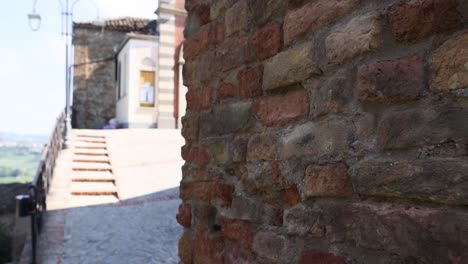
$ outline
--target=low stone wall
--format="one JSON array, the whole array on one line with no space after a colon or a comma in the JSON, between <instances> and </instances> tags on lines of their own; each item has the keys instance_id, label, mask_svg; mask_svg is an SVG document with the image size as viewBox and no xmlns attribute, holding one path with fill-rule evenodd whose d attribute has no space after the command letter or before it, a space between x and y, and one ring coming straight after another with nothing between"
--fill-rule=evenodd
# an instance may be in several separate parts
<instances>
[{"instance_id":1,"label":"low stone wall","mask_svg":"<svg viewBox=\"0 0 468 264\"><path fill-rule=\"evenodd\" d=\"M177 217L186 230L179 243L179 255L184 263L468 263L468 255L468 129L468 1L446 0L392 0L378 1L340 0L290 1L276 0L257 1L237 0L186 0L188 13L186 29L184 83L188 86L187 113L183 120L183 134L186 140L181 154L186 161L180 191L183 201Z\"/></svg>"}]
</instances>

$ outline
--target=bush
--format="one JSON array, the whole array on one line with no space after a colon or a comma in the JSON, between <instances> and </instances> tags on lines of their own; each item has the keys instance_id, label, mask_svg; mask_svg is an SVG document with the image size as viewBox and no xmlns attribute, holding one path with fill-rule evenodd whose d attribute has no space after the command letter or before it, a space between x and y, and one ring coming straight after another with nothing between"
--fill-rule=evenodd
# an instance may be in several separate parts
<instances>
[{"instance_id":1,"label":"bush","mask_svg":"<svg viewBox=\"0 0 468 264\"><path fill-rule=\"evenodd\" d=\"M11 261L12 245L12 237L10 232L6 226L4 224L0 223L0 263L6 263L10 261Z\"/></svg>"}]
</instances>

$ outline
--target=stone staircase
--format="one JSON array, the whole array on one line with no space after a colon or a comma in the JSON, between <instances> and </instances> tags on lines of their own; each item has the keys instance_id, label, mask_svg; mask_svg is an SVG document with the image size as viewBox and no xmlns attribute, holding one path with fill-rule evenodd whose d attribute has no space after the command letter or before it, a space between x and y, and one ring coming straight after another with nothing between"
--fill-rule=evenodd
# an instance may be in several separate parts
<instances>
[{"instance_id":1,"label":"stone staircase","mask_svg":"<svg viewBox=\"0 0 468 264\"><path fill-rule=\"evenodd\" d=\"M102 135L92 134L77 134L72 138L73 142L72 170L70 180L70 190L72 201L83 203L107 202L109 203L118 201L118 190L116 184L116 179L113 172L107 146L106 137Z\"/></svg>"}]
</instances>

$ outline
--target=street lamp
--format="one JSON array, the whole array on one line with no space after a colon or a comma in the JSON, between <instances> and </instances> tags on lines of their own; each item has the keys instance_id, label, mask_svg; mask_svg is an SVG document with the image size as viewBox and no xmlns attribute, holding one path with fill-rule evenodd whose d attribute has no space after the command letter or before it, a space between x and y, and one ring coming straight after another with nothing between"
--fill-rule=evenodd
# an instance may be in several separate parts
<instances>
[{"instance_id":1,"label":"street lamp","mask_svg":"<svg viewBox=\"0 0 468 264\"><path fill-rule=\"evenodd\" d=\"M70 0L65 0L65 6L62 0L58 0L61 6L62 24L62 36L65 36L65 43L66 49L65 60L66 92L65 121L64 138L65 136L64 148L66 148L70 145L68 132L71 131L71 109L70 105L71 87L71 75L68 69L69 65L71 65L71 55L70 51L72 34L70 32L70 27L72 23L73 19L73 11L74 7L80 0L75 0L70 4ZM41 16L36 12L36 8L37 0L35 0L33 6L33 11L28 15L29 25L32 31L38 31L40 27L41 21ZM96 4L92 0L87 0L96 8L97 14L97 20L99 20L99 10Z\"/></svg>"}]
</instances>

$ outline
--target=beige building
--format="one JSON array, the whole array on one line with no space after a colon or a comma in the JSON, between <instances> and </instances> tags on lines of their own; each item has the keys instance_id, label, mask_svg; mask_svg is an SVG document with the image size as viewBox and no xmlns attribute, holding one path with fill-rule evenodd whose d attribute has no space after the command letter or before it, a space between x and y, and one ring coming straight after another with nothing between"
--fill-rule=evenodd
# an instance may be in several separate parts
<instances>
[{"instance_id":1,"label":"beige building","mask_svg":"<svg viewBox=\"0 0 468 264\"><path fill-rule=\"evenodd\" d=\"M133 18L122 18L106 20L105 23L93 21L74 24L75 67L74 77L73 124L75 128L103 128L111 119L116 118L120 128L181 128L180 119L185 112L185 87L179 88L182 62L180 52L183 39L183 30L185 19L184 1L166 1L162 0L156 12L158 19L152 20Z\"/></svg>"}]
</instances>

